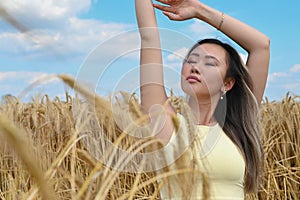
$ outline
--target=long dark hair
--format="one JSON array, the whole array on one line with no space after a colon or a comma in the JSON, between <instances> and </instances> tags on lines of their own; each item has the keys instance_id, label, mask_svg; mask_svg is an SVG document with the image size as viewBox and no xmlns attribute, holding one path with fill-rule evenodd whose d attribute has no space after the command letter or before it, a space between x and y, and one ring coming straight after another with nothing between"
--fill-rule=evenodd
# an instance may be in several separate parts
<instances>
[{"instance_id":1,"label":"long dark hair","mask_svg":"<svg viewBox=\"0 0 300 200\"><path fill-rule=\"evenodd\" d=\"M214 115L220 125L221 124L226 135L235 143L242 153L246 162L245 179L244 187L246 192L256 192L259 186L259 180L263 156L262 155L262 146L260 138L259 111L258 104L252 92L253 90L253 83L247 69L236 50L230 45L222 42L216 39L205 39L197 42L190 50L187 56L196 48L200 45L207 43L219 45L225 49L227 60L226 60L228 67L226 77L231 77L235 79L235 83L231 90L227 92L223 100L220 100L215 110Z\"/></svg>"}]
</instances>

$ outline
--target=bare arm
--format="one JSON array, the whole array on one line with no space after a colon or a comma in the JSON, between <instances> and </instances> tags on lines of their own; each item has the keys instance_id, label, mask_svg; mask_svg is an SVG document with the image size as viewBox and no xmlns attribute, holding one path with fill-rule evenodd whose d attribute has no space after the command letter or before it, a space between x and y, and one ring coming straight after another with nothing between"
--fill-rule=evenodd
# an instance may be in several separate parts
<instances>
[{"instance_id":1,"label":"bare arm","mask_svg":"<svg viewBox=\"0 0 300 200\"><path fill-rule=\"evenodd\" d=\"M262 100L266 84L268 73L269 64L270 56L270 45L269 38L262 33L257 30L238 20L227 15L224 15L224 20L220 30L221 31L237 43L248 52L248 58L246 64L249 70L249 72L254 84L253 92L259 104ZM201 12L206 14L199 14L197 18L202 19L217 28L219 27L220 21L222 17L220 12L207 6L203 6L203 10Z\"/></svg>"},{"instance_id":2,"label":"bare arm","mask_svg":"<svg viewBox=\"0 0 300 200\"><path fill-rule=\"evenodd\" d=\"M163 10L165 15L169 17L172 20L184 20L193 18L197 18L211 25L216 28L220 28L220 32L221 31L229 37L243 48L248 52L248 59L246 64L249 70L250 75L254 83L254 87L253 92L259 104L263 97L264 91L265 89L268 72L270 56L270 43L269 38L262 33L257 30L238 20L228 15L224 15L224 19L222 23L221 28L220 25L222 18L222 13L202 3L197 0L158 0L159 2L164 3L170 5L168 6L154 5L159 9Z\"/></svg>"},{"instance_id":3,"label":"bare arm","mask_svg":"<svg viewBox=\"0 0 300 200\"><path fill-rule=\"evenodd\" d=\"M166 115L162 118L164 125L162 129L157 132L157 136L165 142L169 140L173 130L173 126L171 118L169 114L175 114L172 108L168 103L166 105L167 97L164 85L163 71L162 62L162 54L161 50L160 41L159 31L157 25L154 9L152 4L152 0L135 0L136 14L138 24L141 38L140 63L140 81L141 89L140 87L141 97L142 109L153 116L156 114L150 113L153 106L158 105L164 106L166 111Z\"/></svg>"}]
</instances>

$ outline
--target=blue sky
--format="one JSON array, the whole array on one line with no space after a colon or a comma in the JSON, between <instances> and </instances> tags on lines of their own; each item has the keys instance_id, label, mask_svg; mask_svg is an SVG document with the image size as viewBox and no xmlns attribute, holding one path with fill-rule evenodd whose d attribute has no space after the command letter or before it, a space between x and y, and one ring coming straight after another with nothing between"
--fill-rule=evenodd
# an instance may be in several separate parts
<instances>
[{"instance_id":1,"label":"blue sky","mask_svg":"<svg viewBox=\"0 0 300 200\"><path fill-rule=\"evenodd\" d=\"M0 96L11 94L24 99L41 94L48 94L52 97L57 96L63 98L66 90L72 92L57 79L52 76L56 74L68 74L81 79L100 94L107 95L114 91L123 90L138 92L138 52L139 42L137 34L133 0L122 0L118 2L105 0L66 0L62 1L46 0L16 0L12 1L1 1L0 6L27 29L22 33L4 20L2 11L0 22ZM300 96L300 22L299 1L287 1L283 2L267 0L263 1L247 1L243 0L232 2L228 1L206 0L203 2L245 22L266 34L271 40L271 59L269 76L265 95L271 100L281 100L289 91ZM158 11L157 15L159 25L162 29L162 45L164 49L164 60L166 68L166 85L180 94L178 86L181 58L194 41L207 37L220 38L236 46L235 44L213 28L196 20L191 20L183 22L171 22ZM243 50L237 47L243 59L247 56Z\"/></svg>"}]
</instances>

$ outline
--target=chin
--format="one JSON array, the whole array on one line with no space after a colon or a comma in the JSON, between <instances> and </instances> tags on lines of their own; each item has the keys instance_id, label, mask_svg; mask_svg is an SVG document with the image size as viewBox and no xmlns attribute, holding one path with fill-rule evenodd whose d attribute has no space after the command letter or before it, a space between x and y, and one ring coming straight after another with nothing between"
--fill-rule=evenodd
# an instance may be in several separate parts
<instances>
[{"instance_id":1,"label":"chin","mask_svg":"<svg viewBox=\"0 0 300 200\"><path fill-rule=\"evenodd\" d=\"M194 90L190 87L186 88L187 87L182 87L182 89L186 95L190 96L191 97L196 97L197 95L196 96L196 91Z\"/></svg>"}]
</instances>

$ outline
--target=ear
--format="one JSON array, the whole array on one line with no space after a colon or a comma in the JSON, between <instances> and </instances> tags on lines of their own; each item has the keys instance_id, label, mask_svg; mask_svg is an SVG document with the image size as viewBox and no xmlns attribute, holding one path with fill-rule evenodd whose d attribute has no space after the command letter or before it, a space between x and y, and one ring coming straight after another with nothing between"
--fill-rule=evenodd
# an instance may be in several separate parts
<instances>
[{"instance_id":1,"label":"ear","mask_svg":"<svg viewBox=\"0 0 300 200\"><path fill-rule=\"evenodd\" d=\"M226 79L225 77L224 86L225 91L227 91L231 90L235 83L235 78L231 77L227 77Z\"/></svg>"}]
</instances>

